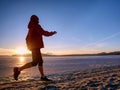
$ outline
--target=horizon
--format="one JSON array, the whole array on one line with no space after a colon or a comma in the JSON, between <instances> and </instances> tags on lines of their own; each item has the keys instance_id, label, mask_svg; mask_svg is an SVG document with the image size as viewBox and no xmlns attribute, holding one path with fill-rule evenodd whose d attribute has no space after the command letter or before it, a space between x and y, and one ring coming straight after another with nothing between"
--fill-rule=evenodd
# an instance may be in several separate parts
<instances>
[{"instance_id":1,"label":"horizon","mask_svg":"<svg viewBox=\"0 0 120 90\"><path fill-rule=\"evenodd\" d=\"M106 52L92 53L88 53L82 54L78 54L72 53L74 54L70 53L72 54L58 54L46 53L42 53L43 56L87 56L91 55L89 56L100 55L120 55L120 51L114 51L110 52ZM22 57L31 56L31 53L25 53L23 54L19 53L15 53L17 54L5 55L0 55L0 57L3 56L15 56Z\"/></svg>"},{"instance_id":2,"label":"horizon","mask_svg":"<svg viewBox=\"0 0 120 90\"><path fill-rule=\"evenodd\" d=\"M29 53L26 46L25 40L27 33L27 27L31 15L35 14L39 17L40 21L40 25L46 30L51 31L55 31L59 32L55 35L51 37L43 37L44 43L45 48L42 49L42 53L51 53L55 55L78 54L90 54L94 53L107 52L120 51L120 44L119 40L120 36L120 5L120 1L118 0L103 0L105 1L97 0L91 0L93 1L85 0L75 0L71 1L67 0L63 0L57 1L53 0L49 1L45 0L44 1L40 0L31 0L27 1L15 0L8 1L4 0L0 0L0 12L1 12L0 16L1 20L0 25L0 42L1 40L0 47L0 55L7 55L20 54Z\"/></svg>"}]
</instances>

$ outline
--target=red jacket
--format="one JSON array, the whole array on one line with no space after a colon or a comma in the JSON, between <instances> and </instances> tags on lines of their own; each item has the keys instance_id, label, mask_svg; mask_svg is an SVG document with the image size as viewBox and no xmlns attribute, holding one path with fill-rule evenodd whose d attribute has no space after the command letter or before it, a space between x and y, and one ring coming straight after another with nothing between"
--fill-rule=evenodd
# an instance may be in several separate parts
<instances>
[{"instance_id":1,"label":"red jacket","mask_svg":"<svg viewBox=\"0 0 120 90\"><path fill-rule=\"evenodd\" d=\"M29 29L26 39L26 43L29 50L31 50L37 48L44 48L43 37L42 38L43 34L45 36L52 36L53 34L53 32L44 31L40 25L35 23L29 23L28 28Z\"/></svg>"}]
</instances>

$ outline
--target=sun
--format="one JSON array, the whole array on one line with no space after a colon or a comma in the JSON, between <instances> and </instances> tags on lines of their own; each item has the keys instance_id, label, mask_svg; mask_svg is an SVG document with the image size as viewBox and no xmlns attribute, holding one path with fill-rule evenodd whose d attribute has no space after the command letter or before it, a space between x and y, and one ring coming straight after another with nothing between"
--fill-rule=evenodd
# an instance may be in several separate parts
<instances>
[{"instance_id":1,"label":"sun","mask_svg":"<svg viewBox=\"0 0 120 90\"><path fill-rule=\"evenodd\" d=\"M19 47L21 48L17 48L16 50L16 54L20 55L24 55L27 54L27 49L25 48Z\"/></svg>"}]
</instances>

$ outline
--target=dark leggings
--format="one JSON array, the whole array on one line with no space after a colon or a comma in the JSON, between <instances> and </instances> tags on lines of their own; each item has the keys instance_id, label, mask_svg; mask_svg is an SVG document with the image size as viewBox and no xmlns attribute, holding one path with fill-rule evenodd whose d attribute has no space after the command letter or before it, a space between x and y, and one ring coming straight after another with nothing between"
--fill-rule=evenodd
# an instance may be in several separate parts
<instances>
[{"instance_id":1,"label":"dark leggings","mask_svg":"<svg viewBox=\"0 0 120 90\"><path fill-rule=\"evenodd\" d=\"M34 66L38 65L39 66L43 66L43 61L41 53L40 48L35 48L37 49L33 49L32 52L32 65Z\"/></svg>"}]
</instances>

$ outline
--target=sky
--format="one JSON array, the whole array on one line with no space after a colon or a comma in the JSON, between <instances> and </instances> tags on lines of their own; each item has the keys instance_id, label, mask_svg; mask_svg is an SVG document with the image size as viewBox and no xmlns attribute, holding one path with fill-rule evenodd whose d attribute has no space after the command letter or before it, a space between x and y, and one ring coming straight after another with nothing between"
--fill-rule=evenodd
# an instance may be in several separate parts
<instances>
[{"instance_id":1,"label":"sky","mask_svg":"<svg viewBox=\"0 0 120 90\"><path fill-rule=\"evenodd\" d=\"M58 55L65 54L80 54L106 52L116 51L120 51L120 39L119 41L120 35L120 0L0 0L0 55L9 55L14 54L16 49L20 47L22 47L26 48L26 44L25 40L28 30L27 26L29 22L30 18L30 16L34 14L38 16L39 18L40 23L39 23L43 28L44 30L51 31L57 31L57 34L51 37L44 37L43 35L44 40L45 48L41 49L43 53L49 53Z\"/></svg>"}]
</instances>

